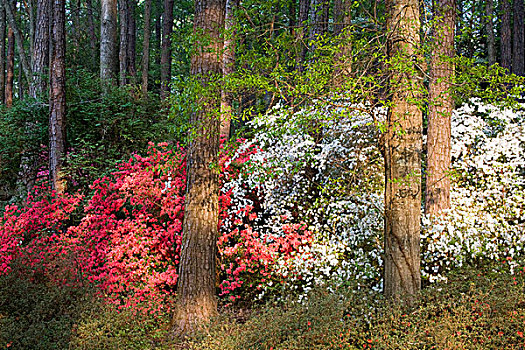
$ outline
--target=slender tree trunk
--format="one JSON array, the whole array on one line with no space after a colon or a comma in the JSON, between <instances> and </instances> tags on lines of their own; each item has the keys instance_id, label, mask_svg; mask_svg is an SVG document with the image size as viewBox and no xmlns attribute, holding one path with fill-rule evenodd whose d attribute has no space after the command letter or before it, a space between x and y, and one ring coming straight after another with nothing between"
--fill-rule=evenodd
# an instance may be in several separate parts
<instances>
[{"instance_id":1,"label":"slender tree trunk","mask_svg":"<svg viewBox=\"0 0 525 350\"><path fill-rule=\"evenodd\" d=\"M12 4L10 0L6 0L5 3L6 12L10 28L12 29L15 38L15 42L19 55L21 68L22 68L26 79L29 85L32 80L30 67L28 62L26 53L23 44L23 37L18 27L17 23L15 19L15 14L16 4L14 1Z\"/></svg>"},{"instance_id":2,"label":"slender tree trunk","mask_svg":"<svg viewBox=\"0 0 525 350\"><path fill-rule=\"evenodd\" d=\"M454 105L451 90L454 71L454 65L451 60L454 56L455 5L455 0L438 0L435 4L435 18L433 51L431 57L431 78L429 88L429 104L427 148L427 167L425 209L427 214L436 215L446 209L450 209L450 190L451 142L451 116Z\"/></svg>"},{"instance_id":3,"label":"slender tree trunk","mask_svg":"<svg viewBox=\"0 0 525 350\"><path fill-rule=\"evenodd\" d=\"M14 66L15 44L15 39L13 30L11 26L8 27L7 42L7 66L5 92L5 103L7 107L11 107L13 103L13 98L14 76Z\"/></svg>"},{"instance_id":4,"label":"slender tree trunk","mask_svg":"<svg viewBox=\"0 0 525 350\"><path fill-rule=\"evenodd\" d=\"M148 91L148 81L149 61L150 55L149 51L150 41L150 33L151 33L150 29L151 7L151 0L145 0L144 11L144 33L143 42L142 65L142 92L145 96Z\"/></svg>"},{"instance_id":5,"label":"slender tree trunk","mask_svg":"<svg viewBox=\"0 0 525 350\"><path fill-rule=\"evenodd\" d=\"M513 35L512 72L517 75L524 76L525 70L525 56L524 58L525 51L524 42L525 44L524 17L524 5L523 0L514 0L514 19L513 28L514 26Z\"/></svg>"},{"instance_id":6,"label":"slender tree trunk","mask_svg":"<svg viewBox=\"0 0 525 350\"><path fill-rule=\"evenodd\" d=\"M496 63L495 40L493 21L494 15L494 5L493 0L486 0L485 9L486 21L487 43L488 64L491 66Z\"/></svg>"},{"instance_id":7,"label":"slender tree trunk","mask_svg":"<svg viewBox=\"0 0 525 350\"><path fill-rule=\"evenodd\" d=\"M50 74L50 98L49 133L50 137L49 146L49 164L50 182L53 190L59 193L64 193L66 186L62 171L65 154L65 127L66 105L65 84L66 80L65 71L65 48L66 44L65 31L65 0L52 0L52 11L53 15L52 26L52 33L53 49L51 57Z\"/></svg>"},{"instance_id":8,"label":"slender tree trunk","mask_svg":"<svg viewBox=\"0 0 525 350\"><path fill-rule=\"evenodd\" d=\"M50 0L37 0L37 10L35 34L32 54L31 58L33 77L32 82L29 88L30 95L35 98L43 93L46 87L46 80L45 78L46 70L49 64L49 41L50 9Z\"/></svg>"},{"instance_id":9,"label":"slender tree trunk","mask_svg":"<svg viewBox=\"0 0 525 350\"><path fill-rule=\"evenodd\" d=\"M215 293L215 272L216 246L218 223L218 195L219 191L218 174L210 165L216 163L218 159L220 121L215 111L220 107L220 95L216 89L212 88L200 96L200 110L194 113L191 119L193 130L187 155L187 187L183 228L183 239L180 263L180 274L177 293L180 298L173 317L174 332L180 334L191 333L217 313L217 303ZM225 0L195 0L194 33L203 33L210 42L206 47L198 48L192 57L191 70L192 75L200 79L204 87L208 86L209 81L221 73L221 63L220 58L223 47L221 32L224 27L225 7Z\"/></svg>"},{"instance_id":10,"label":"slender tree trunk","mask_svg":"<svg viewBox=\"0 0 525 350\"><path fill-rule=\"evenodd\" d=\"M161 98L164 99L169 95L170 88L169 85L171 78L171 38L173 23L173 12L174 0L164 0L163 28L162 37L161 59L160 63L161 67Z\"/></svg>"},{"instance_id":11,"label":"slender tree trunk","mask_svg":"<svg viewBox=\"0 0 525 350\"><path fill-rule=\"evenodd\" d=\"M92 68L95 69L97 65L96 58L98 56L96 43L98 42L95 29L94 11L93 10L92 0L86 0L87 17L88 27L88 34L90 41L90 48L92 60Z\"/></svg>"},{"instance_id":12,"label":"slender tree trunk","mask_svg":"<svg viewBox=\"0 0 525 350\"><path fill-rule=\"evenodd\" d=\"M127 84L127 80L128 72L127 73L128 61L127 55L128 53L128 38L127 34L128 30L128 11L127 7L128 3L128 0L118 0L118 4L120 17L120 34L119 57L119 82L121 87Z\"/></svg>"},{"instance_id":13,"label":"slender tree trunk","mask_svg":"<svg viewBox=\"0 0 525 350\"><path fill-rule=\"evenodd\" d=\"M296 69L300 71L304 70L304 62L306 57L307 49L307 45L306 41L308 28L307 27L307 22L310 11L310 0L299 0L299 24L297 32L297 39L299 47L297 56L296 61Z\"/></svg>"},{"instance_id":14,"label":"slender tree trunk","mask_svg":"<svg viewBox=\"0 0 525 350\"><path fill-rule=\"evenodd\" d=\"M5 86L6 80L5 82L6 58L5 56L6 52L6 46L5 48L6 40L6 23L4 3L5 0L0 0L0 104L5 103Z\"/></svg>"},{"instance_id":15,"label":"slender tree trunk","mask_svg":"<svg viewBox=\"0 0 525 350\"><path fill-rule=\"evenodd\" d=\"M128 18L127 43L127 72L133 83L137 82L136 81L136 38L136 22L135 18L136 6L136 0L128 0L128 5L127 7L128 11L127 20Z\"/></svg>"},{"instance_id":16,"label":"slender tree trunk","mask_svg":"<svg viewBox=\"0 0 525 350\"><path fill-rule=\"evenodd\" d=\"M117 68L118 70L117 58L117 0L101 0L101 18L100 41L100 76L103 86L107 87L107 83L114 83L117 76Z\"/></svg>"},{"instance_id":17,"label":"slender tree trunk","mask_svg":"<svg viewBox=\"0 0 525 350\"><path fill-rule=\"evenodd\" d=\"M235 11L239 3L239 0L226 0L225 23L225 29L226 37L224 41L224 51L222 61L222 72L225 79L234 72L235 58L236 33L235 30ZM222 89L221 96L221 122L220 135L229 138L231 125L232 113L232 96L230 92L225 89Z\"/></svg>"},{"instance_id":18,"label":"slender tree trunk","mask_svg":"<svg viewBox=\"0 0 525 350\"><path fill-rule=\"evenodd\" d=\"M347 27L348 28L351 24L352 16L352 0L336 0L334 7L334 34L339 37ZM346 35L340 38L342 42L341 44L341 48L337 53L339 61L336 71L339 76L336 80L339 82L346 76L350 76L352 69L352 44L350 38L350 33L345 33Z\"/></svg>"},{"instance_id":19,"label":"slender tree trunk","mask_svg":"<svg viewBox=\"0 0 525 350\"><path fill-rule=\"evenodd\" d=\"M507 69L509 73L512 71L512 47L511 24L511 0L502 0L501 4L502 8L501 38L501 63L502 67Z\"/></svg>"},{"instance_id":20,"label":"slender tree trunk","mask_svg":"<svg viewBox=\"0 0 525 350\"><path fill-rule=\"evenodd\" d=\"M420 27L419 0L389 0L387 4L388 55L402 63L401 67L392 67L390 84L392 105L389 109L387 117L387 133L385 137L385 245L384 290L386 297L397 299L405 296L410 304L421 287L420 264L420 227L421 205L421 168L422 136L422 113L416 103L420 98L420 81L412 62L420 56L418 51L420 43L419 33Z\"/></svg>"}]
</instances>

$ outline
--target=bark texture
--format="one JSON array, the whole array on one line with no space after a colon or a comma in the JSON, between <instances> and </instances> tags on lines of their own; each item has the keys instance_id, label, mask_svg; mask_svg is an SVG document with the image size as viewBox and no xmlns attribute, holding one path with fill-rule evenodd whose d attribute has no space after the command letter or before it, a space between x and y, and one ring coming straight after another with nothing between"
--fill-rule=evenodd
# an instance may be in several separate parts
<instances>
[{"instance_id":1,"label":"bark texture","mask_svg":"<svg viewBox=\"0 0 525 350\"><path fill-rule=\"evenodd\" d=\"M525 49L524 45L525 41L524 14L524 4L523 0L514 0L513 13L514 15L513 30L512 71L515 75L524 76L525 74Z\"/></svg>"},{"instance_id":2,"label":"bark texture","mask_svg":"<svg viewBox=\"0 0 525 350\"><path fill-rule=\"evenodd\" d=\"M127 17L128 21L127 34L127 42L128 40L127 48L128 52L127 55L127 70L129 77L134 84L136 80L136 21L135 17L136 7L136 0L128 0L128 4L127 8L128 12Z\"/></svg>"},{"instance_id":3,"label":"bark texture","mask_svg":"<svg viewBox=\"0 0 525 350\"><path fill-rule=\"evenodd\" d=\"M199 102L200 110L194 113L191 119L193 130L187 156L187 166L188 172L182 246L178 286L179 301L173 319L174 333L179 334L191 333L217 313L217 304L215 292L216 271L216 244L218 225L218 195L219 191L218 174L211 165L217 164L219 144L219 119L217 113L220 103L220 92L215 89L202 95ZM200 47L192 57L191 74L199 78L204 86L211 80L221 74L221 64L220 57L223 47L221 33L224 26L225 0L195 0L194 32L202 33L210 40L206 47Z\"/></svg>"},{"instance_id":4,"label":"bark texture","mask_svg":"<svg viewBox=\"0 0 525 350\"><path fill-rule=\"evenodd\" d=\"M431 57L431 78L429 86L429 103L427 149L427 166L425 208L426 213L435 215L450 207L450 190L451 142L451 116L454 105L451 91L454 69L454 65L451 60L454 56L455 0L436 0L433 51Z\"/></svg>"},{"instance_id":5,"label":"bark texture","mask_svg":"<svg viewBox=\"0 0 525 350\"><path fill-rule=\"evenodd\" d=\"M5 103L5 82L6 58L5 53L6 55L6 20L5 15L4 0L0 0L0 104Z\"/></svg>"},{"instance_id":6,"label":"bark texture","mask_svg":"<svg viewBox=\"0 0 525 350\"><path fill-rule=\"evenodd\" d=\"M511 0L502 0L501 4L502 8L501 36L501 63L502 67L508 69L509 73L512 71L512 47L511 24Z\"/></svg>"},{"instance_id":7,"label":"bark texture","mask_svg":"<svg viewBox=\"0 0 525 350\"><path fill-rule=\"evenodd\" d=\"M98 57L97 50L97 45L98 40L96 35L95 26L95 21L94 17L92 0L86 0L87 17L88 31L89 38L90 42L91 57L93 58L92 65L93 70L96 66L96 57Z\"/></svg>"},{"instance_id":8,"label":"bark texture","mask_svg":"<svg viewBox=\"0 0 525 350\"><path fill-rule=\"evenodd\" d=\"M487 48L488 62L490 66L496 63L495 40L493 21L494 15L494 5L493 0L486 0L485 6L486 26L485 25L487 36Z\"/></svg>"},{"instance_id":9,"label":"bark texture","mask_svg":"<svg viewBox=\"0 0 525 350\"><path fill-rule=\"evenodd\" d=\"M117 61L117 0L101 0L101 16L100 23L101 21L100 38L100 77L105 87L109 83L114 83L117 76L117 70L118 66Z\"/></svg>"},{"instance_id":10,"label":"bark texture","mask_svg":"<svg viewBox=\"0 0 525 350\"><path fill-rule=\"evenodd\" d=\"M307 51L307 45L306 41L307 35L307 22L310 11L310 0L299 0L299 12L298 27L296 32L297 34L298 47L296 61L296 69L300 71L304 70L304 63Z\"/></svg>"},{"instance_id":11,"label":"bark texture","mask_svg":"<svg viewBox=\"0 0 525 350\"><path fill-rule=\"evenodd\" d=\"M393 59L390 84L392 103L387 116L387 133L385 137L385 247L384 293L387 297L397 299L403 298L410 303L421 288L420 263L420 236L421 188L422 118L422 113L416 104L419 98L420 85L419 78L412 72L417 71L413 66L414 59L418 57L420 21L418 0L389 0L387 4L388 55Z\"/></svg>"},{"instance_id":12,"label":"bark texture","mask_svg":"<svg viewBox=\"0 0 525 350\"><path fill-rule=\"evenodd\" d=\"M119 57L119 83L121 87L127 84L128 69L128 29L128 0L118 0L118 4L120 17L120 34Z\"/></svg>"},{"instance_id":13,"label":"bark texture","mask_svg":"<svg viewBox=\"0 0 525 350\"><path fill-rule=\"evenodd\" d=\"M143 42L142 65L142 81L141 88L144 95L148 92L148 76L150 53L149 54L150 41L150 36L151 32L150 30L151 8L151 0L145 0L144 7L144 31Z\"/></svg>"},{"instance_id":14,"label":"bark texture","mask_svg":"<svg viewBox=\"0 0 525 350\"><path fill-rule=\"evenodd\" d=\"M161 59L160 63L161 67L161 98L164 99L169 95L169 85L171 77L171 38L173 26L173 14L174 0L164 0L163 27L162 36Z\"/></svg>"},{"instance_id":15,"label":"bark texture","mask_svg":"<svg viewBox=\"0 0 525 350\"><path fill-rule=\"evenodd\" d=\"M45 77L47 68L49 64L49 48L50 18L50 0L37 0L37 9L35 33L33 44L33 51L31 57L31 64L33 76L32 81L29 87L29 92L31 96L35 98L46 90L46 81Z\"/></svg>"},{"instance_id":16,"label":"bark texture","mask_svg":"<svg viewBox=\"0 0 525 350\"><path fill-rule=\"evenodd\" d=\"M52 26L52 50L50 70L50 98L49 131L50 135L49 150L49 163L50 182L53 189L58 193L64 193L66 186L62 171L65 153L65 126L66 106L65 81L66 83L65 68L65 0L52 0L52 11L53 15Z\"/></svg>"},{"instance_id":17,"label":"bark texture","mask_svg":"<svg viewBox=\"0 0 525 350\"><path fill-rule=\"evenodd\" d=\"M234 72L235 58L236 33L235 30L235 10L239 4L239 0L226 0L225 23L225 30L226 36L224 42L224 50L222 60L222 72L224 77L226 78ZM229 138L231 125L232 113L232 94L227 90L222 88L221 95L221 120L220 135Z\"/></svg>"}]
</instances>

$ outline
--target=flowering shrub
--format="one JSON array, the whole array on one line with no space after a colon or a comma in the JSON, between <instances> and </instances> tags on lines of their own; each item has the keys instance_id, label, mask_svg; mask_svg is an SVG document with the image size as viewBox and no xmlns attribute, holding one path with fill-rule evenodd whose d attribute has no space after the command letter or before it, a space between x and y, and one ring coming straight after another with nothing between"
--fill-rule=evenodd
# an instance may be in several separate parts
<instances>
[{"instance_id":1,"label":"flowering shrub","mask_svg":"<svg viewBox=\"0 0 525 350\"><path fill-rule=\"evenodd\" d=\"M479 100L473 100L454 111L452 118L452 153L454 170L451 197L451 208L445 217L425 218L422 236L424 260L423 275L431 280L442 278L442 273L454 267L491 260L509 261L511 267L515 267L517 257L525 252L525 198L523 194L525 189L525 119L522 114L498 106L482 104Z\"/></svg>"}]
</instances>

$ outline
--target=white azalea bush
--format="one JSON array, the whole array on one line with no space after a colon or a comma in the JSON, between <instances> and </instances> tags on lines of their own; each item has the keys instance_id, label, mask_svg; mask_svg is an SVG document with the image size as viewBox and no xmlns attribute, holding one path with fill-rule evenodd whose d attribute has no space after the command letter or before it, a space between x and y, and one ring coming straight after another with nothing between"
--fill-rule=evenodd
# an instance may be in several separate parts
<instances>
[{"instance_id":1,"label":"white azalea bush","mask_svg":"<svg viewBox=\"0 0 525 350\"><path fill-rule=\"evenodd\" d=\"M524 254L525 236L525 119L522 112L491 105L482 104L479 100L473 100L454 111L452 118L452 145L453 179L451 195L451 207L446 216L437 218L427 218L423 220L422 242L424 247L423 263L423 276L433 280L443 278L442 272L466 264L475 264L491 260L508 261L513 269L516 265L516 258Z\"/></svg>"},{"instance_id":2,"label":"white azalea bush","mask_svg":"<svg viewBox=\"0 0 525 350\"><path fill-rule=\"evenodd\" d=\"M223 191L232 191L234 202L229 209L233 218L238 210L249 205L255 206L257 215L252 224L253 230L259 232L261 242L267 242L268 238L282 233L281 226L286 223L306 223L314 238L312 242L303 245L293 253L293 258L276 259L276 271L282 280L269 279L258 284L259 298L276 293L297 292L300 299L316 284L355 284L360 288L378 290L382 288L383 242L383 207L384 173L378 124L385 119L385 109L354 106L346 108L319 107L293 112L277 108L271 115L258 117L250 124L256 131L251 141L245 143L237 152L256 147L259 151L252 155L246 169L238 177L224 185ZM525 145L524 118L518 113L473 101L454 112L452 123L453 167L452 207L445 217L423 219L422 236L422 274L431 282L443 278L443 272L467 263L513 258L522 252L525 241L524 187L525 181L524 149ZM230 229L226 223L222 229Z\"/></svg>"}]
</instances>

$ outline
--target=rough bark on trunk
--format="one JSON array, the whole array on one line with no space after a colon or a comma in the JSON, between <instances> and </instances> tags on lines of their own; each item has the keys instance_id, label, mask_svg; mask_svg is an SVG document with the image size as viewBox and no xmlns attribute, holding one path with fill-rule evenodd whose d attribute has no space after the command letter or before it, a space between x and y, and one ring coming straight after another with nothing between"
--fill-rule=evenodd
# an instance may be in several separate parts
<instances>
[{"instance_id":1,"label":"rough bark on trunk","mask_svg":"<svg viewBox=\"0 0 525 350\"><path fill-rule=\"evenodd\" d=\"M454 105L451 90L454 71L454 65L451 60L454 56L455 0L437 0L435 6L434 42L432 48L429 93L428 131L427 142L427 166L425 208L426 214L436 215L446 209L450 209L450 190L451 142L451 116Z\"/></svg>"},{"instance_id":2,"label":"rough bark on trunk","mask_svg":"<svg viewBox=\"0 0 525 350\"><path fill-rule=\"evenodd\" d=\"M336 79L338 83L343 80L345 76L350 76L352 69L352 47L350 39L350 33L346 33L345 37L341 38L342 42L340 50L338 50L337 55L339 62L336 71L337 77ZM347 27L348 28L351 24L352 16L352 0L336 0L334 7L334 34L339 37Z\"/></svg>"},{"instance_id":3,"label":"rough bark on trunk","mask_svg":"<svg viewBox=\"0 0 525 350\"><path fill-rule=\"evenodd\" d=\"M93 9L92 0L86 0L87 17L88 25L88 33L90 41L90 43L91 57L93 58L92 65L93 70L96 66L96 57L98 57L96 44L98 41L95 30L94 17Z\"/></svg>"},{"instance_id":4,"label":"rough bark on trunk","mask_svg":"<svg viewBox=\"0 0 525 350\"><path fill-rule=\"evenodd\" d=\"M135 18L136 4L136 0L128 0L127 10L128 10L127 18L128 22L127 35L127 70L129 78L131 79L132 83L136 83L136 22Z\"/></svg>"},{"instance_id":5,"label":"rough bark on trunk","mask_svg":"<svg viewBox=\"0 0 525 350\"><path fill-rule=\"evenodd\" d=\"M164 0L163 28L162 35L161 60L160 62L161 70L161 98L164 99L169 95L170 88L169 85L171 78L171 38L173 23L173 12L174 0Z\"/></svg>"},{"instance_id":6,"label":"rough bark on trunk","mask_svg":"<svg viewBox=\"0 0 525 350\"><path fill-rule=\"evenodd\" d=\"M65 48L66 44L65 31L65 0L52 0L52 11L53 15L52 26L52 51L50 69L50 84L49 145L49 173L52 189L59 193L64 193L66 186L62 171L65 154L65 127L66 105L65 85L66 81L65 72Z\"/></svg>"},{"instance_id":7,"label":"rough bark on trunk","mask_svg":"<svg viewBox=\"0 0 525 350\"><path fill-rule=\"evenodd\" d=\"M11 107L13 102L14 73L15 40L14 33L10 25L8 28L7 41L7 48L6 71L5 99L5 103L7 107Z\"/></svg>"},{"instance_id":8,"label":"rough bark on trunk","mask_svg":"<svg viewBox=\"0 0 525 350\"><path fill-rule=\"evenodd\" d=\"M120 34L119 57L119 83L121 87L127 84L127 78L128 74L127 70L128 64L128 38L127 34L128 30L128 0L118 0L118 4L120 17Z\"/></svg>"},{"instance_id":9,"label":"rough bark on trunk","mask_svg":"<svg viewBox=\"0 0 525 350\"><path fill-rule=\"evenodd\" d=\"M6 22L4 4L4 0L0 0L0 104L5 103L5 84L6 56L5 58L6 50L5 44L6 42Z\"/></svg>"},{"instance_id":10,"label":"rough bark on trunk","mask_svg":"<svg viewBox=\"0 0 525 350\"><path fill-rule=\"evenodd\" d=\"M387 4L387 14L388 46L389 56L397 63L391 67L391 77L390 84L392 103L387 116L387 131L385 138L385 245L384 290L386 297L397 299L404 297L406 302L411 303L421 288L420 265L420 226L421 204L421 163L422 141L422 113L416 103L420 98L419 77L415 75L414 61L419 55L418 51L420 43L419 33L420 27L419 4L418 0L389 0Z\"/></svg>"},{"instance_id":11,"label":"rough bark on trunk","mask_svg":"<svg viewBox=\"0 0 525 350\"><path fill-rule=\"evenodd\" d=\"M493 0L486 0L485 8L486 22L487 42L487 46L488 62L490 66L496 63L495 40L493 21L494 16L493 11L494 13L494 5Z\"/></svg>"},{"instance_id":12,"label":"rough bark on trunk","mask_svg":"<svg viewBox=\"0 0 525 350\"><path fill-rule=\"evenodd\" d=\"M525 39L524 16L524 5L523 0L514 0L514 14L513 33L512 72L517 75L524 76L525 70L525 49L524 45Z\"/></svg>"},{"instance_id":13,"label":"rough bark on trunk","mask_svg":"<svg viewBox=\"0 0 525 350\"><path fill-rule=\"evenodd\" d=\"M150 36L151 32L150 29L151 7L151 0L145 0L144 11L144 33L143 42L142 65L142 93L145 95L148 91L148 81L149 61L150 55L149 51L150 41Z\"/></svg>"},{"instance_id":14,"label":"rough bark on trunk","mask_svg":"<svg viewBox=\"0 0 525 350\"><path fill-rule=\"evenodd\" d=\"M103 86L107 86L110 83L114 83L117 76L117 68L118 70L117 58L117 0L101 0L101 16L100 23L101 21L100 38L100 76Z\"/></svg>"},{"instance_id":15,"label":"rough bark on trunk","mask_svg":"<svg viewBox=\"0 0 525 350\"><path fill-rule=\"evenodd\" d=\"M216 246L218 223L218 195L219 191L218 174L210 165L217 163L219 144L219 118L215 111L220 107L220 92L213 89L199 97L200 109L193 114L191 120L193 130L187 155L187 186L180 267L177 293L180 299L175 309L173 320L174 334L191 333L217 313L217 303L215 294ZM221 74L221 65L220 58L223 47L221 33L224 26L225 0L195 0L194 32L205 35L208 41L206 47L199 47L193 55L191 65L191 74L199 79L205 88L209 81Z\"/></svg>"},{"instance_id":16,"label":"rough bark on trunk","mask_svg":"<svg viewBox=\"0 0 525 350\"><path fill-rule=\"evenodd\" d=\"M44 92L47 84L46 83L45 75L49 62L49 43L50 7L50 0L37 0L37 10L35 34L33 44L33 53L32 51L31 61L33 77L29 90L30 95L35 98Z\"/></svg>"},{"instance_id":17,"label":"rough bark on trunk","mask_svg":"<svg viewBox=\"0 0 525 350\"><path fill-rule=\"evenodd\" d=\"M511 24L511 4L510 0L502 0L501 4L502 8L501 38L501 63L502 67L507 69L510 74L512 65L512 47Z\"/></svg>"},{"instance_id":18,"label":"rough bark on trunk","mask_svg":"<svg viewBox=\"0 0 525 350\"><path fill-rule=\"evenodd\" d=\"M239 3L239 0L226 0L225 23L225 29L226 37L224 41L224 51L222 61L222 72L225 79L234 72L236 36L235 29L235 11ZM230 92L225 89L222 89L221 94L221 120L220 135L229 138L231 125L232 113L232 96Z\"/></svg>"}]
</instances>

